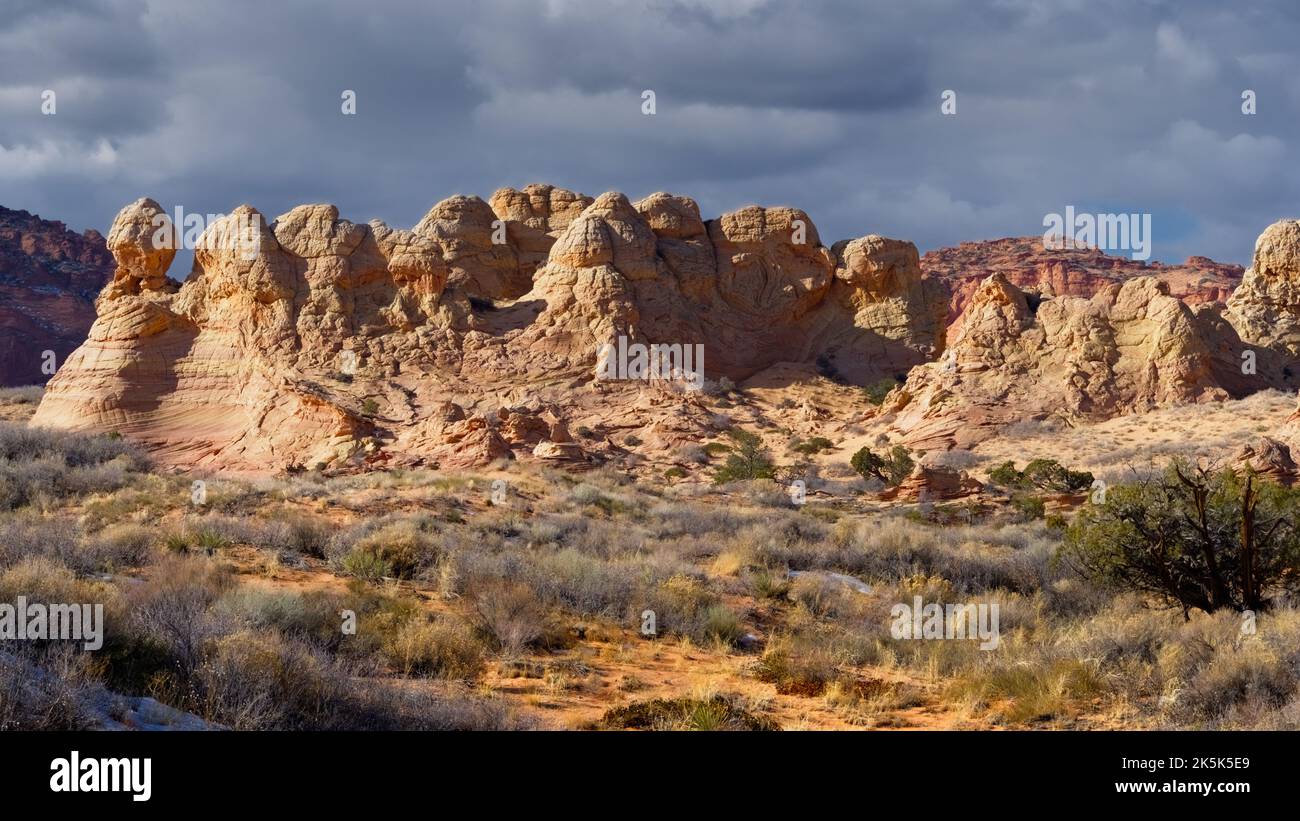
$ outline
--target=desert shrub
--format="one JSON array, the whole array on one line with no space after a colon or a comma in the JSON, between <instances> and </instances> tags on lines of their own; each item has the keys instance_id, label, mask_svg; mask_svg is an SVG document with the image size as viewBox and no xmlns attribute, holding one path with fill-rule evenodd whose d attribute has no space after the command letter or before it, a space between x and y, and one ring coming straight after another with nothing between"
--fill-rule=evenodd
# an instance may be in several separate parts
<instances>
[{"instance_id":1,"label":"desert shrub","mask_svg":"<svg viewBox=\"0 0 1300 821\"><path fill-rule=\"evenodd\" d=\"M876 454L868 447L861 448L850 458L850 466L864 479L878 479L891 487L900 483L910 475L914 467L914 462L906 449L900 445L895 445L890 451L887 457Z\"/></svg>"},{"instance_id":2,"label":"desert shrub","mask_svg":"<svg viewBox=\"0 0 1300 821\"><path fill-rule=\"evenodd\" d=\"M276 633L243 631L217 639L196 673L194 687L184 705L205 719L236 730L295 730L328 728L349 687L346 677L328 658L306 645L286 639Z\"/></svg>"},{"instance_id":3,"label":"desert shrub","mask_svg":"<svg viewBox=\"0 0 1300 821\"><path fill-rule=\"evenodd\" d=\"M745 577L751 594L760 599L782 600L790 593L791 586L784 573L775 572L767 568L761 568Z\"/></svg>"},{"instance_id":4,"label":"desert shrub","mask_svg":"<svg viewBox=\"0 0 1300 821\"><path fill-rule=\"evenodd\" d=\"M65 566L73 561L78 569L91 570L91 563L82 564L78 561L83 558L80 554L76 528L68 520L43 518L35 515L15 515L0 519L0 567L9 566L30 557L52 557Z\"/></svg>"},{"instance_id":5,"label":"desert shrub","mask_svg":"<svg viewBox=\"0 0 1300 821\"><path fill-rule=\"evenodd\" d=\"M126 568L143 566L151 559L156 537L153 529L139 524L126 523L111 526L85 540L79 548L79 555L70 563L75 567L90 572L113 572Z\"/></svg>"},{"instance_id":6,"label":"desert shrub","mask_svg":"<svg viewBox=\"0 0 1300 821\"><path fill-rule=\"evenodd\" d=\"M995 484L1005 488L1026 490L1033 489L1060 493L1081 491L1090 487L1094 481L1094 475L1090 472L1069 470L1055 460L1045 459L1035 459L1026 464L1025 470L1017 470L1013 461L1007 461L997 466L989 472L989 480Z\"/></svg>"},{"instance_id":7,"label":"desert shrub","mask_svg":"<svg viewBox=\"0 0 1300 821\"><path fill-rule=\"evenodd\" d=\"M756 434L737 428L728 431L727 434L734 444L722 466L714 474L714 484L720 484L740 480L772 479L775 474L775 466L768 451L762 444L761 440Z\"/></svg>"},{"instance_id":8,"label":"desert shrub","mask_svg":"<svg viewBox=\"0 0 1300 821\"><path fill-rule=\"evenodd\" d=\"M584 615L620 618L631 610L639 597L646 569L640 562L625 560L612 561L599 557L586 555L575 549L566 548L556 553L539 557L521 576L544 602L575 611Z\"/></svg>"},{"instance_id":9,"label":"desert shrub","mask_svg":"<svg viewBox=\"0 0 1300 821\"><path fill-rule=\"evenodd\" d=\"M288 636L306 641L323 649L336 650L343 641L341 611L348 608L355 612L372 611L366 604L338 594L320 591L303 593L267 589L245 585L230 590L223 595L216 606L220 614L228 615L246 626L259 630L276 630Z\"/></svg>"},{"instance_id":10,"label":"desert shrub","mask_svg":"<svg viewBox=\"0 0 1300 821\"><path fill-rule=\"evenodd\" d=\"M448 693L427 691L421 688L401 688L381 682L364 688L354 687L349 696L346 712L335 723L334 729L393 731L427 731L431 730L480 731L525 730L535 727L531 719L516 714L498 697L487 697L459 692Z\"/></svg>"},{"instance_id":11,"label":"desert shrub","mask_svg":"<svg viewBox=\"0 0 1300 821\"><path fill-rule=\"evenodd\" d=\"M1103 504L1084 506L1067 532L1062 555L1087 575L1127 588L1154 594L1187 610L1212 612L1221 608L1260 610L1269 607L1280 595L1300 592L1300 522L1296 521L1300 491L1229 470L1211 471L1174 461L1160 477L1108 489Z\"/></svg>"},{"instance_id":12,"label":"desert shrub","mask_svg":"<svg viewBox=\"0 0 1300 821\"><path fill-rule=\"evenodd\" d=\"M128 590L127 599L132 629L143 639L150 640L167 649L180 685L188 682L201 660L204 643L226 631L208 610L233 583L230 572L201 558L169 557L155 565L151 576L142 584Z\"/></svg>"},{"instance_id":13,"label":"desert shrub","mask_svg":"<svg viewBox=\"0 0 1300 821\"><path fill-rule=\"evenodd\" d=\"M823 646L817 646L807 642L796 643L787 638L773 643L765 650L755 668L755 676L761 681L773 684L780 695L814 696L821 695L837 675L837 668L829 651Z\"/></svg>"},{"instance_id":14,"label":"desert shrub","mask_svg":"<svg viewBox=\"0 0 1300 821\"><path fill-rule=\"evenodd\" d=\"M724 442L706 442L702 447L706 455L710 458L731 452L731 448Z\"/></svg>"},{"instance_id":15,"label":"desert shrub","mask_svg":"<svg viewBox=\"0 0 1300 821\"><path fill-rule=\"evenodd\" d=\"M488 587L480 591L475 598L475 608L481 628L490 636L498 648L508 653L516 653L542 636L546 614L532 590L521 584L502 584Z\"/></svg>"},{"instance_id":16,"label":"desert shrub","mask_svg":"<svg viewBox=\"0 0 1300 821\"><path fill-rule=\"evenodd\" d=\"M107 694L95 678L86 654L66 647L53 652L33 652L30 648L17 651L0 650L0 731L61 731L86 729L94 725L98 717L97 705L106 700Z\"/></svg>"},{"instance_id":17,"label":"desert shrub","mask_svg":"<svg viewBox=\"0 0 1300 821\"><path fill-rule=\"evenodd\" d=\"M582 506L595 505L599 506L607 502L608 496L597 486L587 483L582 483L573 487L569 493L569 499L574 503Z\"/></svg>"},{"instance_id":18,"label":"desert shrub","mask_svg":"<svg viewBox=\"0 0 1300 821\"><path fill-rule=\"evenodd\" d=\"M1046 509L1044 500L1040 497L1027 494L1017 494L1011 501L1012 507L1024 521L1044 518Z\"/></svg>"},{"instance_id":19,"label":"desert shrub","mask_svg":"<svg viewBox=\"0 0 1300 821\"><path fill-rule=\"evenodd\" d=\"M0 601L12 603L19 596L24 596L30 601L53 603L103 604L106 609L106 618L116 614L115 606L118 600L113 587L105 583L80 577L71 569L53 557L33 556L24 559L0 572Z\"/></svg>"},{"instance_id":20,"label":"desert shrub","mask_svg":"<svg viewBox=\"0 0 1300 821\"><path fill-rule=\"evenodd\" d=\"M456 679L473 679L482 672L487 648L471 627L457 619L446 617L432 620L417 618L406 621L383 643L382 652L391 665L404 675L431 676Z\"/></svg>"},{"instance_id":21,"label":"desert shrub","mask_svg":"<svg viewBox=\"0 0 1300 821\"><path fill-rule=\"evenodd\" d=\"M788 596L791 600L804 607L808 612L817 617L836 617L852 612L852 596L861 595L850 591L842 584L819 573L800 575L790 584Z\"/></svg>"},{"instance_id":22,"label":"desert shrub","mask_svg":"<svg viewBox=\"0 0 1300 821\"><path fill-rule=\"evenodd\" d=\"M0 388L0 404L25 405L38 404L42 398L44 389L42 385L30 385L24 386Z\"/></svg>"},{"instance_id":23,"label":"desert shrub","mask_svg":"<svg viewBox=\"0 0 1300 821\"><path fill-rule=\"evenodd\" d=\"M699 621L698 633L707 639L718 641L728 645L736 643L745 633L739 616L728 607L722 604L714 604L705 608Z\"/></svg>"},{"instance_id":24,"label":"desert shrub","mask_svg":"<svg viewBox=\"0 0 1300 821\"><path fill-rule=\"evenodd\" d=\"M679 461L696 464L704 464L708 462L710 456L703 446L692 443L682 447L678 455Z\"/></svg>"},{"instance_id":25,"label":"desert shrub","mask_svg":"<svg viewBox=\"0 0 1300 821\"><path fill-rule=\"evenodd\" d=\"M0 462L30 462L52 457L58 458L68 469L101 464L123 457L134 470L142 470L148 465L143 455L136 446L119 437L84 434L40 428L31 428L20 424L1 422L0 427Z\"/></svg>"},{"instance_id":26,"label":"desert shrub","mask_svg":"<svg viewBox=\"0 0 1300 821\"><path fill-rule=\"evenodd\" d=\"M900 380L893 378L884 378L873 383L863 388L863 392L866 399L873 405L881 405L889 393L896 387L901 384Z\"/></svg>"},{"instance_id":27,"label":"desert shrub","mask_svg":"<svg viewBox=\"0 0 1300 821\"><path fill-rule=\"evenodd\" d=\"M1011 663L1005 661L976 668L954 682L948 689L947 696L966 703L975 710L992 712L996 719L1012 724L1025 724L1049 720L1065 716L1077 703L1094 699L1108 692L1109 687L1096 659L1051 658L1047 659L1024 659Z\"/></svg>"},{"instance_id":28,"label":"desert shrub","mask_svg":"<svg viewBox=\"0 0 1300 821\"><path fill-rule=\"evenodd\" d=\"M805 441L797 441L792 446L792 450L799 453L809 455L814 455L824 450L828 450L834 447L833 443L827 438L819 436L815 436Z\"/></svg>"},{"instance_id":29,"label":"desert shrub","mask_svg":"<svg viewBox=\"0 0 1300 821\"><path fill-rule=\"evenodd\" d=\"M788 485L778 483L768 480L741 480L729 484L727 490L740 496L747 502L757 507L766 508L791 508L795 507Z\"/></svg>"},{"instance_id":30,"label":"desert shrub","mask_svg":"<svg viewBox=\"0 0 1300 821\"><path fill-rule=\"evenodd\" d=\"M738 699L720 695L706 698L657 699L630 704L607 711L595 726L606 729L679 730L714 731L776 731L780 727L771 719L756 715L744 707Z\"/></svg>"},{"instance_id":31,"label":"desert shrub","mask_svg":"<svg viewBox=\"0 0 1300 821\"><path fill-rule=\"evenodd\" d=\"M347 667L307 645L287 639L275 633L236 633L214 643L191 696L182 702L189 709L210 720L235 729L298 730L492 730L526 728L530 725L512 716L499 701L465 695L437 693L393 686L386 682L355 678Z\"/></svg>"},{"instance_id":32,"label":"desert shrub","mask_svg":"<svg viewBox=\"0 0 1300 821\"><path fill-rule=\"evenodd\" d=\"M329 528L323 523L306 515L278 515L274 520L267 522L262 541L265 546L275 549L288 551L318 558L326 558L326 546L329 541Z\"/></svg>"},{"instance_id":33,"label":"desert shrub","mask_svg":"<svg viewBox=\"0 0 1300 821\"><path fill-rule=\"evenodd\" d=\"M326 548L326 552L335 556L341 568L348 574L367 580L388 576L406 579L413 578L436 565L439 557L439 544L434 531L437 522L426 517L381 520L364 524L337 536Z\"/></svg>"},{"instance_id":34,"label":"desert shrub","mask_svg":"<svg viewBox=\"0 0 1300 821\"><path fill-rule=\"evenodd\" d=\"M343 572L360 580L373 582L393 575L393 569L381 556L372 551L361 549L355 549L340 560L340 567Z\"/></svg>"},{"instance_id":35,"label":"desert shrub","mask_svg":"<svg viewBox=\"0 0 1300 821\"><path fill-rule=\"evenodd\" d=\"M728 644L736 642L744 633L739 617L722 603L701 579L678 572L643 593L644 608L654 612L657 633L662 634L675 634L689 637L698 642L720 641Z\"/></svg>"},{"instance_id":36,"label":"desert shrub","mask_svg":"<svg viewBox=\"0 0 1300 821\"><path fill-rule=\"evenodd\" d=\"M89 493L117 490L147 466L147 462L135 446L122 440L108 436L78 434L0 422L0 510L16 509L44 499L59 500Z\"/></svg>"}]
</instances>

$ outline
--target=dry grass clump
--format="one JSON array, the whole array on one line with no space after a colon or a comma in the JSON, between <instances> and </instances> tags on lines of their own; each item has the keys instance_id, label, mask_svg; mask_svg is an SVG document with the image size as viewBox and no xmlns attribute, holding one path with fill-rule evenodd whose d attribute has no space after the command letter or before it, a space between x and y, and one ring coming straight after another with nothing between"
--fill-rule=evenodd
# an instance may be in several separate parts
<instances>
[{"instance_id":1,"label":"dry grass clump","mask_svg":"<svg viewBox=\"0 0 1300 821\"><path fill-rule=\"evenodd\" d=\"M625 729L685 731L771 731L780 729L773 721L750 712L739 699L718 694L706 698L653 699L611 709L596 724L596 729Z\"/></svg>"},{"instance_id":2,"label":"dry grass clump","mask_svg":"<svg viewBox=\"0 0 1300 821\"><path fill-rule=\"evenodd\" d=\"M142 453L133 445L117 437L84 435L52 430L30 428L20 424L0 421L0 510L12 510L28 506L43 508L53 507L68 499L91 493L115 490L126 484L137 474L146 469L147 463Z\"/></svg>"}]
</instances>

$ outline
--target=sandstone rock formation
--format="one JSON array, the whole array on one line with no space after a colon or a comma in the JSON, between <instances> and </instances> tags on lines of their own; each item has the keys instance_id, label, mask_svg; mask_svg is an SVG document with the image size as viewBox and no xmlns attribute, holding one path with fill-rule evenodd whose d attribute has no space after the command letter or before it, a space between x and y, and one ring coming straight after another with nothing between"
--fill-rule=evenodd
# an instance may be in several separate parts
<instances>
[{"instance_id":1,"label":"sandstone rock formation","mask_svg":"<svg viewBox=\"0 0 1300 821\"><path fill-rule=\"evenodd\" d=\"M1251 265L1238 289L1229 300L1227 317L1249 343L1276 350L1293 359L1300 354L1300 220L1281 220L1268 227L1257 240Z\"/></svg>"},{"instance_id":2,"label":"sandstone rock formation","mask_svg":"<svg viewBox=\"0 0 1300 821\"><path fill-rule=\"evenodd\" d=\"M250 471L421 465L468 467L514 457L575 465L634 455L673 464L676 451L726 428L706 396L722 377L766 395L813 379L841 399L749 405L750 423L786 430L836 423L827 407L862 406L852 418L919 452L970 446L1017 422L1055 418L1074 425L1174 403L1206 402L1300 384L1293 366L1300 334L1300 223L1279 222L1261 236L1253 264L1227 308L1209 297L1230 286L1233 271L1198 258L1181 267L1139 266L1155 275L1130 277L1134 263L1085 251L1060 251L1067 261L1041 268L1036 254L994 242L1033 286L1024 290L998 271L968 289L976 268L955 268L971 249L931 257L928 277L913 244L872 235L825 246L806 212L752 206L706 221L690 198L657 192L635 203L614 191L594 198L548 186L498 190L489 200L457 195L436 204L412 230L349 222L331 205L303 205L269 222L247 205L207 228L184 284L167 276L173 252L153 244L159 204L142 198L119 213L107 242L117 264L87 339L52 379L33 424L120 432L147 444L161 461L179 466ZM702 368L654 369L646 375L622 362L616 376L596 365L640 349L682 364L681 354L703 351ZM884 377L902 382L875 412L856 389ZM907 486L963 494L966 481L924 474ZM945 318L956 303L962 320L945 334ZM946 282L958 282L955 304Z\"/></svg>"},{"instance_id":3,"label":"sandstone rock formation","mask_svg":"<svg viewBox=\"0 0 1300 821\"><path fill-rule=\"evenodd\" d=\"M1293 457L1291 448L1287 444L1269 436L1260 436L1257 442L1243 446L1233 458L1234 467L1246 469L1270 481L1290 486L1297 481L1298 469Z\"/></svg>"},{"instance_id":4,"label":"sandstone rock formation","mask_svg":"<svg viewBox=\"0 0 1300 821\"><path fill-rule=\"evenodd\" d=\"M917 464L910 475L904 481L880 494L880 499L888 501L931 502L953 500L978 495L984 486L965 472L941 467Z\"/></svg>"},{"instance_id":5,"label":"sandstone rock formation","mask_svg":"<svg viewBox=\"0 0 1300 821\"><path fill-rule=\"evenodd\" d=\"M963 313L981 283L995 273L1003 275L1010 283L1023 290L1048 293L1057 296L1091 297L1107 286L1140 276L1152 276L1168 284L1170 294L1191 305L1226 300L1241 281L1244 273L1240 266L1216 262L1205 257L1193 256L1181 265L1136 261L1126 256L1111 255L1094 248L1045 248L1042 236L962 243L957 246L929 251L919 261L925 276L947 282L953 293L948 319L948 339L953 341L960 330Z\"/></svg>"},{"instance_id":6,"label":"sandstone rock formation","mask_svg":"<svg viewBox=\"0 0 1300 821\"><path fill-rule=\"evenodd\" d=\"M1193 307L1168 294L1168 285L1154 277L1142 277L1107 286L1091 298L1032 298L996 273L982 283L969 304L960 332L942 358L914 369L886 401L893 431L904 444L919 450L971 447L1014 422L1055 417L1070 424L1104 419L1172 403L1204 402L1242 396L1267 387L1289 387L1292 377L1272 350L1254 350L1223 317L1216 302ZM1242 365L1247 351L1256 359L1251 372Z\"/></svg>"},{"instance_id":7,"label":"sandstone rock formation","mask_svg":"<svg viewBox=\"0 0 1300 821\"><path fill-rule=\"evenodd\" d=\"M620 450L611 434L634 429L647 448L666 449L697 441L715 422L697 394L673 380L597 380L594 368L601 345L616 342L702 347L704 376L739 381L783 363L804 363L852 384L900 373L942 351L946 290L922 279L914 245L872 236L824 247L807 215L795 209L751 207L705 222L691 199L656 193L634 204L618 193L592 198L548 186L500 190L489 201L459 196L439 202L411 231L344 220L331 205L303 205L269 222L247 205L207 228L196 249L194 269L182 285L166 276L173 253L151 242L159 204L142 198L119 213L108 240L118 268L97 301L98 317L87 339L53 379L32 424L119 432L148 444L161 461L181 466L252 471L432 464L470 466L510 457L579 462Z\"/></svg>"},{"instance_id":8,"label":"sandstone rock formation","mask_svg":"<svg viewBox=\"0 0 1300 821\"><path fill-rule=\"evenodd\" d=\"M66 229L63 223L43 220L27 212L0 208L0 385L8 386L44 383L50 376L43 371L43 351L53 351L56 363L61 363L84 339L95 317L94 298L113 273L113 262L102 235L92 229L80 235Z\"/></svg>"}]
</instances>

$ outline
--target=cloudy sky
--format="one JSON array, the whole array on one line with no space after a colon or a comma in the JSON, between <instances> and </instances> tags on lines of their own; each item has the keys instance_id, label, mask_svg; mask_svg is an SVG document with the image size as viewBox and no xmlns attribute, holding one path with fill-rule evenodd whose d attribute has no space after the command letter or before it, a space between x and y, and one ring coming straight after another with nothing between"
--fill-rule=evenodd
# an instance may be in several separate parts
<instances>
[{"instance_id":1,"label":"cloudy sky","mask_svg":"<svg viewBox=\"0 0 1300 821\"><path fill-rule=\"evenodd\" d=\"M809 212L826 242L873 232L911 240L924 250L967 240L1042 233L1043 215L1064 210L1153 213L1153 258L1174 262L1194 253L1247 264L1257 234L1276 218L1300 216L1300 4L1117 0L914 0L888 3L761 0L329 1L319 0L0 0L0 204L104 231L121 205L145 195L194 212L224 212L247 201L272 217L301 202L335 202L345 217L409 227L442 197L544 181L592 194L618 189L635 198L660 189L697 198L706 217L747 204L798 205ZM1255 91L1258 114L1242 114L1242 91ZM941 114L941 94L956 91L956 115ZM356 116L343 115L341 94L356 91ZM56 114L40 112L44 90L55 91ZM645 89L656 93L656 114L641 113Z\"/></svg>"}]
</instances>

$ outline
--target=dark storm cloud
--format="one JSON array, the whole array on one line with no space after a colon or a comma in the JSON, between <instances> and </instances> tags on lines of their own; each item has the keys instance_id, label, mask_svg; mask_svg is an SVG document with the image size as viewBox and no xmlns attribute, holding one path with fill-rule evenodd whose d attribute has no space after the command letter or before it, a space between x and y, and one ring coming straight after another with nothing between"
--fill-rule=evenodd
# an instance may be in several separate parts
<instances>
[{"instance_id":1,"label":"dark storm cloud","mask_svg":"<svg viewBox=\"0 0 1300 821\"><path fill-rule=\"evenodd\" d=\"M902 26L899 12L865 16L860 4L719 4L714 10L696 3L653 3L640 9L618 2L584 5L580 13L557 13L544 7L494 14L471 29L476 52L482 60L481 75L495 85L516 90L568 86L590 94L651 87L681 104L700 103L796 109L883 110L919 104L924 87L928 54L914 46L917 33ZM557 59L564 64L560 73L555 71Z\"/></svg>"},{"instance_id":2,"label":"dark storm cloud","mask_svg":"<svg viewBox=\"0 0 1300 821\"><path fill-rule=\"evenodd\" d=\"M998 1L897 3L693 0L436 3L377 0L367 3L156 0L0 1L0 203L103 231L121 205L143 195L206 214L250 202L272 217L303 201L333 201L353 220L377 217L408 227L443 196L544 180L594 194L615 188L636 197L659 189L693 195L709 215L753 201L807 208L825 241L872 232L908 238L924 248L981 238L1040 233L1044 214L1066 208L1153 212L1156 257L1170 261L1196 253L1247 262L1255 235L1276 218L1297 215L1297 123L1300 18L1290 3ZM1242 116L1240 94L1247 87L1258 94L1258 115ZM58 91L58 115L39 114L43 89ZM940 115L940 93L957 91L958 115ZM343 90L357 92L357 116L340 114ZM640 114L644 89L657 93L657 114Z\"/></svg>"}]
</instances>

